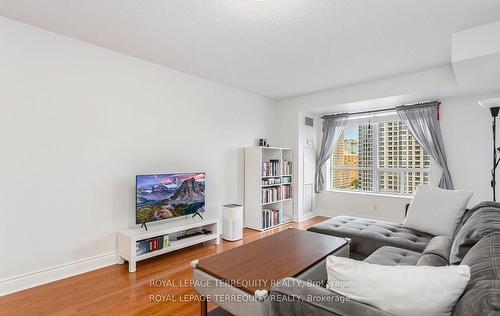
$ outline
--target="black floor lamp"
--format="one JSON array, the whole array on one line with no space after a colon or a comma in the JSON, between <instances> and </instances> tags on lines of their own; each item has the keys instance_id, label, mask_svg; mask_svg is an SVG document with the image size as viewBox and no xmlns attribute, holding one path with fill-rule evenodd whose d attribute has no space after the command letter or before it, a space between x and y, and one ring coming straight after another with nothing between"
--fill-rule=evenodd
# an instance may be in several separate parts
<instances>
[{"instance_id":1,"label":"black floor lamp","mask_svg":"<svg viewBox=\"0 0 500 316\"><path fill-rule=\"evenodd\" d=\"M498 116L500 108L500 98L494 98L492 99L483 100L479 101L479 105L485 108L489 108L491 114L493 118L492 126L493 144L493 158L491 174L492 179L490 184L492 188L493 194L493 201L496 201L496 170L500 161L497 157L497 151L500 151L500 147L496 148L496 120Z\"/></svg>"}]
</instances>

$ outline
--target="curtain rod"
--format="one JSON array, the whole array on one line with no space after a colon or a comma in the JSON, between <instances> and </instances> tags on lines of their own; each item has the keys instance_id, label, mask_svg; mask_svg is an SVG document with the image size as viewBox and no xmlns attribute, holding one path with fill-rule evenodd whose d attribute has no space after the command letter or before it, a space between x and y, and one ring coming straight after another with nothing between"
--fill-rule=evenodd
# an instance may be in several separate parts
<instances>
[{"instance_id":1,"label":"curtain rod","mask_svg":"<svg viewBox=\"0 0 500 316\"><path fill-rule=\"evenodd\" d=\"M378 113L382 112L395 111L397 107L393 107L391 108L387 108L374 110L370 110L357 112L348 112L347 114L352 115L358 115L367 114ZM437 103L436 106L440 106L441 102L437 101L428 101L430 102L425 102L413 104L409 104L403 105L401 106L428 106L434 103ZM321 117L322 119L346 113L338 113L336 114L331 114L325 115Z\"/></svg>"}]
</instances>

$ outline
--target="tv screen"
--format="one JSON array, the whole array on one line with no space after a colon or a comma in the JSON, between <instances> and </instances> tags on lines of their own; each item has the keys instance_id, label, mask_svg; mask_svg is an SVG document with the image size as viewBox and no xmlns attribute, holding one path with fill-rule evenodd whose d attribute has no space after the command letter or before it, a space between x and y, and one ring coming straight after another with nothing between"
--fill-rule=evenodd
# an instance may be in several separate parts
<instances>
[{"instance_id":1,"label":"tv screen","mask_svg":"<svg viewBox=\"0 0 500 316\"><path fill-rule=\"evenodd\" d=\"M176 174L136 175L136 224L140 224L178 217L197 213L201 214L205 209L205 173L180 173Z\"/></svg>"}]
</instances>

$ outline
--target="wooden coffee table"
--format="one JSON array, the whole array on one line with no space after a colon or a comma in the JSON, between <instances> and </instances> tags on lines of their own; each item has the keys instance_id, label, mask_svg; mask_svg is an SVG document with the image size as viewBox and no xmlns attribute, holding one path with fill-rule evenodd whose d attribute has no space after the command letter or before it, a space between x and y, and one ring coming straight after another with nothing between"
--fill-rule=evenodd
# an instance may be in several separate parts
<instances>
[{"instance_id":1,"label":"wooden coffee table","mask_svg":"<svg viewBox=\"0 0 500 316\"><path fill-rule=\"evenodd\" d=\"M314 276L326 279L326 272L325 261L326 257L332 254L343 256L349 256L349 245L348 240L327 235L296 229L288 229L258 240L193 263L194 269L195 288L199 294L210 299L223 308L235 314L254 313L263 307L263 302L268 293L276 282L286 277L309 278ZM257 296L256 302L251 308L243 306L251 302L240 302L236 304L229 302L214 301L210 296L218 296L222 294ZM202 300L202 315L206 315L206 300ZM196 280L209 280L210 282L196 285Z\"/></svg>"}]
</instances>

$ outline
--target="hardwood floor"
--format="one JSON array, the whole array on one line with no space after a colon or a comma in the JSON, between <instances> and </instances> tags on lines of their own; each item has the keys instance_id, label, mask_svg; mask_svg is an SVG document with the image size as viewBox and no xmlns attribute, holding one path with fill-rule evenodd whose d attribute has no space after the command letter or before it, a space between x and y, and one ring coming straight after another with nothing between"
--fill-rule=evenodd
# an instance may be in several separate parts
<instances>
[{"instance_id":1,"label":"hardwood floor","mask_svg":"<svg viewBox=\"0 0 500 316\"><path fill-rule=\"evenodd\" d=\"M319 216L300 223L293 223L265 232L261 232L245 229L243 240L235 242L222 241L220 245L203 245L194 246L137 263L137 272L129 274L127 265L115 265L44 285L5 296L0 298L0 315L200 315L200 302L194 299L196 294L190 283L192 279L192 269L189 264L192 260L204 258L264 237L290 227L305 229L328 218ZM209 303L209 311L216 306Z\"/></svg>"}]
</instances>

